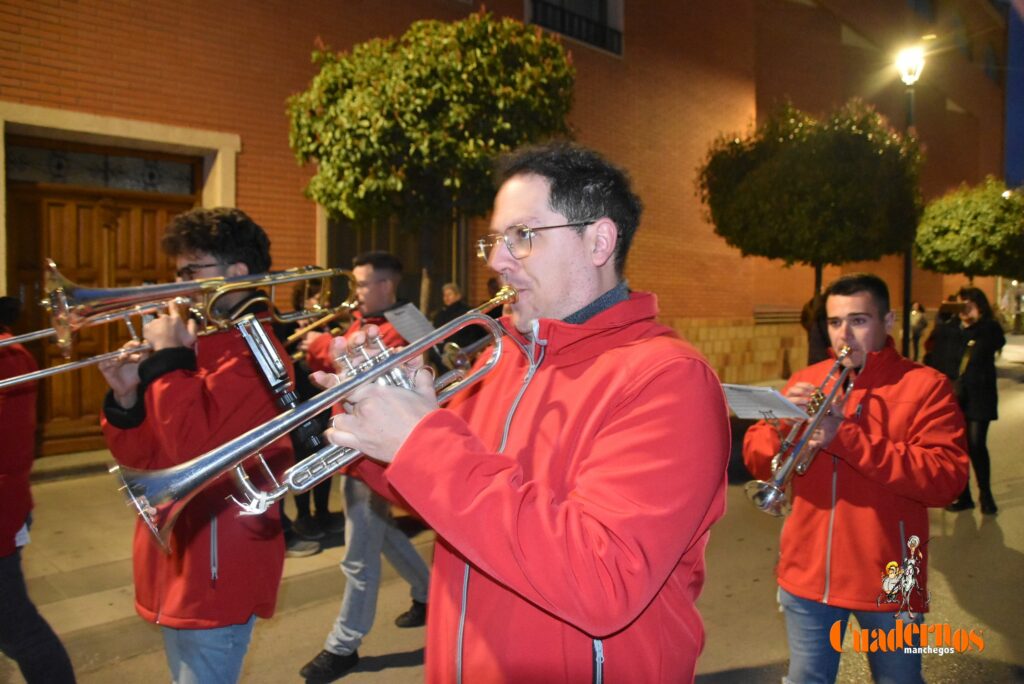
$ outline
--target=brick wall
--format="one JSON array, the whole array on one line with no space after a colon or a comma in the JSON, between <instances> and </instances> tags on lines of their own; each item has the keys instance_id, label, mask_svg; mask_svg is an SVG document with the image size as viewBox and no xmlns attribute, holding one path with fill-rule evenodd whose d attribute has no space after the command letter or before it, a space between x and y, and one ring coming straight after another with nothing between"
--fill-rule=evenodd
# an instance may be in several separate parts
<instances>
[{"instance_id":1,"label":"brick wall","mask_svg":"<svg viewBox=\"0 0 1024 684\"><path fill-rule=\"evenodd\" d=\"M831 108L855 93L869 98L898 123L902 122L902 91L890 76L883 87L870 88L869 77L883 71L894 35L916 21L904 3L823 1L816 7L779 0L706 0L682 3L625 3L623 56L617 56L565 39L579 73L571 120L578 139L628 169L647 209L626 270L632 288L657 291L664 318L704 351L727 380L749 381L779 376L803 358L800 328L753 325L754 307L768 306L798 310L813 292L812 269L742 256L713 233L694 191L695 173L711 141L722 132L744 132L767 103L784 96L815 112ZM309 57L317 37L337 50L377 36L398 34L419 18L456 19L481 6L454 0L322 0L247 2L240 0L153 0L142 5L119 0L0 0L0 100L239 134L237 203L268 228L274 243L275 269L310 263L315 259L315 209L301 193L311 171L298 167L287 144L286 97L305 88L315 72ZM930 196L1000 168L1002 120L1001 91L959 52L931 62L919 91L919 126L928 154L923 186ZM919 274L914 293L930 310L962 280ZM900 260L892 256L876 264L848 266L872 269L887 279L896 298L902 286ZM486 8L500 15L523 17L523 0L493 0ZM482 301L488 272L474 264L467 299ZM851 29L878 46L875 51L843 42ZM828 268L826 281L842 271Z\"/></svg>"},{"instance_id":2,"label":"brick wall","mask_svg":"<svg viewBox=\"0 0 1024 684\"><path fill-rule=\"evenodd\" d=\"M665 321L700 350L714 368L723 382L740 383L787 378L793 372L806 366L807 352L806 333L799 323L755 324L752 319L731 318L689 318Z\"/></svg>"}]
</instances>

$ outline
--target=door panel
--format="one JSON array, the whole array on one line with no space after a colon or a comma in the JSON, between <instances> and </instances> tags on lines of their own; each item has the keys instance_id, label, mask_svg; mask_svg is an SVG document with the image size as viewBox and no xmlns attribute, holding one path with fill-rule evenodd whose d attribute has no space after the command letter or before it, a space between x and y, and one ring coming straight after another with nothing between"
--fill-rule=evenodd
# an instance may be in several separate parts
<instances>
[{"instance_id":1,"label":"door panel","mask_svg":"<svg viewBox=\"0 0 1024 684\"><path fill-rule=\"evenodd\" d=\"M195 198L97 189L78 189L64 186L12 183L8 184L10 292L34 294L27 301L21 327L24 331L50 327L47 315L40 307L31 306L31 301L40 299L43 260L52 257L65 277L84 288L120 287L173 280L171 261L160 251L160 238L169 218L195 206ZM57 374L43 381L40 387L40 413L41 439L40 454L64 453L105 447L99 427L99 417L107 386L96 367ZM112 324L84 328L77 334L70 360L82 359L115 349L130 337L125 324ZM42 341L29 346L43 367L66 362L52 341ZM136 318L133 323L140 332L140 321Z\"/></svg>"}]
</instances>

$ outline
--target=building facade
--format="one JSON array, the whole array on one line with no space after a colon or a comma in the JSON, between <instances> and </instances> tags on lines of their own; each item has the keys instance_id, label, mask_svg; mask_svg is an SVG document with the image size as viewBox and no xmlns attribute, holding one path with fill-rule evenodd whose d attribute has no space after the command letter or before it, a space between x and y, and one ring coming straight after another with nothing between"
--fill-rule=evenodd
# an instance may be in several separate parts
<instances>
[{"instance_id":1,"label":"building facade","mask_svg":"<svg viewBox=\"0 0 1024 684\"><path fill-rule=\"evenodd\" d=\"M1003 169L1005 15L987 0L848 3L830 0L708 0L685 3L490 0L487 11L538 23L560 33L578 71L571 121L577 138L629 170L647 209L626 270L631 287L658 293L663 320L681 331L706 354L726 382L748 382L778 378L804 364L807 346L797 313L813 291L813 269L744 257L714 234L695 191L696 172L711 142L721 133L746 131L784 98L814 114L822 114L856 95L872 103L898 127L904 123L904 90L891 63L897 48L930 33L928 64L916 89L916 127L925 148L922 188L926 198ZM248 2L237 0L155 0L142 5L86 0L73 3L0 0L0 123L4 132L0 190L0 288L31 299L42 255L72 264L72 278L106 286L169 276L153 240L167 214L189 204L240 206L269 230L276 269L350 258L330 235L328 218L302 193L312 169L299 167L288 145L285 99L306 87L316 70L309 57L319 40L337 51L381 35L399 35L418 18L457 19L481 8L479 0L319 0ZM64 450L87 445L99 406L96 377L54 385L47 400L50 420L65 420ZM915 271L913 296L931 310L963 280ZM826 269L825 280L849 270L871 269L886 278L897 300L902 286L901 258L889 257L879 262ZM472 264L465 279L471 302L485 299L488 272ZM19 161L44 157L45 174ZM179 184L168 190L161 181L180 171ZM432 274L436 290L450 274ZM92 164L92 175L68 170ZM471 236L485 228L482 220L470 228ZM89 338L99 348L112 340Z\"/></svg>"}]
</instances>

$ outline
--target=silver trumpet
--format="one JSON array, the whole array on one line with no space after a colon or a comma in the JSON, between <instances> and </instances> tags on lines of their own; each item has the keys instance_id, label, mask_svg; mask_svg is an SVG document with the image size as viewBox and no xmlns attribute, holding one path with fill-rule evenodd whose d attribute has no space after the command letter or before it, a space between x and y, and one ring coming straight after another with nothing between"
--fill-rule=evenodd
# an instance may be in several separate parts
<instances>
[{"instance_id":1,"label":"silver trumpet","mask_svg":"<svg viewBox=\"0 0 1024 684\"><path fill-rule=\"evenodd\" d=\"M495 367L502 352L502 327L485 312L516 299L516 291L507 285L489 301L396 352L377 340L376 355L359 348L353 351L363 357L359 363L350 363L344 381L213 450L172 468L152 471L115 466L110 469L122 482L121 490L161 545L168 550L172 528L179 515L192 498L228 471L232 471L240 496L231 498L240 508L240 515L260 515L289 491L298 492L306 491L361 455L357 450L331 445L324 447L289 468L278 479L263 459L261 451L323 411L343 400L358 387L372 381L412 388L412 377L405 364L469 325L482 325L494 344L489 358L471 373L459 368L445 374L435 382L439 402L443 402L459 391L474 384ZM269 489L261 489L253 484L243 464L253 456L271 485Z\"/></svg>"},{"instance_id":2,"label":"silver trumpet","mask_svg":"<svg viewBox=\"0 0 1024 684\"><path fill-rule=\"evenodd\" d=\"M794 474L803 475L809 467L819 449L808 447L811 436L830 411L853 368L847 367L843 368L838 378L826 396L825 388L851 352L850 347L845 346L840 349L835 362L825 378L812 394L807 410L809 418L794 425L772 459L772 477L769 481L754 480L745 485L746 494L758 509L773 516L780 517L786 513L788 505L786 491Z\"/></svg>"}]
</instances>

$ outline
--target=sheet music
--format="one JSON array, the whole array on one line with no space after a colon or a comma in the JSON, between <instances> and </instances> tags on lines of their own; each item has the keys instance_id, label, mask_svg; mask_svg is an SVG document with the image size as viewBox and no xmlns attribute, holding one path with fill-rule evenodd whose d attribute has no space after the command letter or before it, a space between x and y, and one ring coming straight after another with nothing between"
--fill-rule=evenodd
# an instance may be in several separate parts
<instances>
[{"instance_id":1,"label":"sheet music","mask_svg":"<svg viewBox=\"0 0 1024 684\"><path fill-rule=\"evenodd\" d=\"M428 319L410 302L402 306L387 311L384 315L405 341L410 342L417 340L433 331L434 327Z\"/></svg>"},{"instance_id":2,"label":"sheet music","mask_svg":"<svg viewBox=\"0 0 1024 684\"><path fill-rule=\"evenodd\" d=\"M737 417L745 419L793 419L804 420L808 418L807 413L790 401L777 390L771 387L723 384L728 404Z\"/></svg>"}]
</instances>

